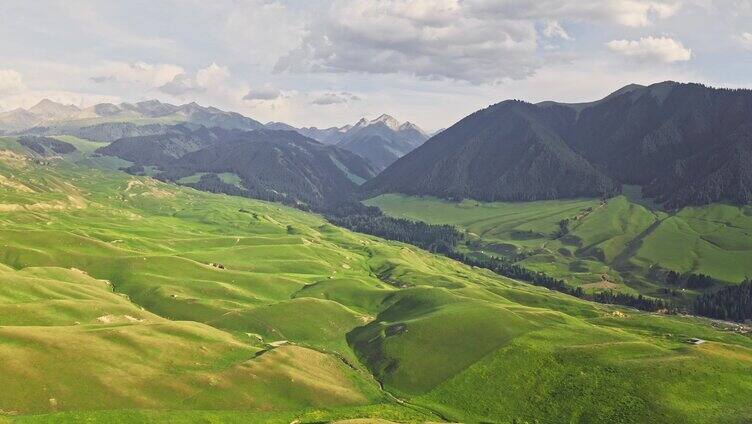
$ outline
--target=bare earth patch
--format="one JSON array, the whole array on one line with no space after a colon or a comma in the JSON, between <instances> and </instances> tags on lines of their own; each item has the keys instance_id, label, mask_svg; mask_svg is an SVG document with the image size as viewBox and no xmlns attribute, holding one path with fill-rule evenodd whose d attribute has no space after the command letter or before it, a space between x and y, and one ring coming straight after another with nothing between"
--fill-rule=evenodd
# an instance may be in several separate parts
<instances>
[{"instance_id":1,"label":"bare earth patch","mask_svg":"<svg viewBox=\"0 0 752 424\"><path fill-rule=\"evenodd\" d=\"M28 158L25 156L9 150L0 150L0 161L10 166L17 168L24 168L27 164Z\"/></svg>"},{"instance_id":2,"label":"bare earth patch","mask_svg":"<svg viewBox=\"0 0 752 424\"><path fill-rule=\"evenodd\" d=\"M153 180L145 180L131 179L128 183L124 191L132 197L136 195L143 196L148 196L156 198L167 198L175 196L175 192L161 187L160 184ZM139 192L136 193L136 189L140 189Z\"/></svg>"},{"instance_id":3,"label":"bare earth patch","mask_svg":"<svg viewBox=\"0 0 752 424\"><path fill-rule=\"evenodd\" d=\"M6 187L20 192L31 193L35 191L19 182L7 177L3 175L0 175L0 186Z\"/></svg>"}]
</instances>

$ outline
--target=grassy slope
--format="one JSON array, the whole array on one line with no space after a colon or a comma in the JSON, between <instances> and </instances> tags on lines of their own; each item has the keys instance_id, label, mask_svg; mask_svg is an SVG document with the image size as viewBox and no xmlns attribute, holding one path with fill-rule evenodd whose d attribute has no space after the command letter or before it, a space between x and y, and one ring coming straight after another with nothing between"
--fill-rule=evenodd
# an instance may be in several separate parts
<instances>
[{"instance_id":1,"label":"grassy slope","mask_svg":"<svg viewBox=\"0 0 752 424\"><path fill-rule=\"evenodd\" d=\"M752 207L716 205L684 209L674 214L648 208L623 196L611 199L604 206L592 199L517 203L483 203L475 201L452 202L431 198L422 198L397 195L383 195L365 202L370 205L377 206L390 215L436 223L452 224L466 230L471 237L483 241L471 248L488 250L504 255L523 252L528 256L521 262L530 268L540 270L590 289L614 288L629 292L653 293L660 283L651 279L649 273L651 266L682 272L704 273L727 283L738 283L752 272ZM570 218L570 235L556 238L557 223L564 218Z\"/></svg>"},{"instance_id":2,"label":"grassy slope","mask_svg":"<svg viewBox=\"0 0 752 424\"><path fill-rule=\"evenodd\" d=\"M109 143L89 140L76 137L72 136L58 136L54 137L62 141L69 143L74 146L78 150L83 153L88 154L92 153L99 148L107 145Z\"/></svg>"},{"instance_id":3,"label":"grassy slope","mask_svg":"<svg viewBox=\"0 0 752 424\"><path fill-rule=\"evenodd\" d=\"M240 178L237 174L231 173L220 173L216 175L220 178L220 180L223 182L230 185L233 185L239 188L242 188L242 182ZM202 176L207 174L205 173L197 173L177 180L177 183L182 184L193 184L198 183Z\"/></svg>"},{"instance_id":4,"label":"grassy slope","mask_svg":"<svg viewBox=\"0 0 752 424\"><path fill-rule=\"evenodd\" d=\"M0 157L0 207L0 378L8 389L0 391L0 417L19 422L76 422L84 420L111 422L175 421L289 422L298 417L307 422L360 417L380 417L395 421L439 420L432 410L449 419L503 421L520 418L554 422L576 417L593 422L624 416L634 421L694 422L713 420L739 422L752 417L747 401L752 390L752 341L687 319L657 317L593 304L499 277L411 247L357 234L327 224L322 218L275 204L198 192L128 175L62 163L41 166L4 152ZM414 406L396 404L375 384L372 374L389 390ZM712 341L698 349L683 342L687 337L702 337Z\"/></svg>"}]
</instances>

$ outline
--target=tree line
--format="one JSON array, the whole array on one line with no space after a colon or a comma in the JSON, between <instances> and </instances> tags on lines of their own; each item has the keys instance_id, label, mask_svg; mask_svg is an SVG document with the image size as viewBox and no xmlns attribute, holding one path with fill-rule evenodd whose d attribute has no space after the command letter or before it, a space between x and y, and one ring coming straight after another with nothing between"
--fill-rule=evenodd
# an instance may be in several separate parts
<instances>
[{"instance_id":1,"label":"tree line","mask_svg":"<svg viewBox=\"0 0 752 424\"><path fill-rule=\"evenodd\" d=\"M500 275L544 287L579 298L600 303L622 305L645 311L655 312L660 311L674 312L674 308L670 303L662 299L646 297L640 294L636 296L630 294L614 292L610 290L593 293L587 293L580 287L572 287L563 280L554 278L538 271L533 271L500 258L483 255L468 255L453 251L446 255L451 258L472 266L488 269Z\"/></svg>"},{"instance_id":2,"label":"tree line","mask_svg":"<svg viewBox=\"0 0 752 424\"><path fill-rule=\"evenodd\" d=\"M394 218L383 214L379 208L366 206L357 202L350 202L337 205L324 212L325 217L333 224L358 232L373 235L387 239L412 244L435 253L447 254L453 251L457 244L463 240L464 236L455 227L448 225L435 225L422 222L399 218Z\"/></svg>"},{"instance_id":3,"label":"tree line","mask_svg":"<svg viewBox=\"0 0 752 424\"><path fill-rule=\"evenodd\" d=\"M740 322L752 320L752 281L748 278L738 286L728 286L721 289L714 293L702 295L696 299L694 307L695 311L699 315L725 320L731 320Z\"/></svg>"},{"instance_id":4,"label":"tree line","mask_svg":"<svg viewBox=\"0 0 752 424\"><path fill-rule=\"evenodd\" d=\"M668 285L688 288L693 289L704 289L712 287L716 282L712 277L702 274L687 273L681 274L672 270L666 273L665 281Z\"/></svg>"}]
</instances>

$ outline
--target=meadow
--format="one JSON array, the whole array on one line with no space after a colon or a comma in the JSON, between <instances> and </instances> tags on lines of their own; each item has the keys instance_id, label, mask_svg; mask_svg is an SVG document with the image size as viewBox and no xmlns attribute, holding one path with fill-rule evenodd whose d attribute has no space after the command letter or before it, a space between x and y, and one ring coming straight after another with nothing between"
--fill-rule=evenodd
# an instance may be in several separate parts
<instances>
[{"instance_id":1,"label":"meadow","mask_svg":"<svg viewBox=\"0 0 752 424\"><path fill-rule=\"evenodd\" d=\"M635 294L661 295L659 290L667 286L662 276L668 271L708 275L721 284L738 284L752 273L752 208L720 204L686 208L676 211L664 211L638 196L631 187L625 194L608 200L584 199L509 203L505 202L485 203L472 200L453 202L440 199L389 194L366 200L366 205L377 206L388 215L433 223L454 225L467 234L464 251L481 251L491 255L511 258L527 268L544 272L587 290L615 290ZM568 219L566 234L562 234L559 223ZM687 296L695 291L687 290Z\"/></svg>"},{"instance_id":2,"label":"meadow","mask_svg":"<svg viewBox=\"0 0 752 424\"><path fill-rule=\"evenodd\" d=\"M35 158L8 138L0 140L0 355L0 422L24 423L69 422L322 422L365 418L396 422L563 422L746 422L752 419L752 339L699 319L663 316L596 304L502 277L408 245L386 241L333 226L319 216L273 203L202 192L116 171L117 162L80 153L65 158ZM559 218L598 203L586 200L565 204L555 213L537 210L538 221L513 224L514 215L530 216L534 211L519 210L504 218L515 231L549 231ZM479 223L470 230L483 238L496 226ZM474 205L464 204L478 222L486 218ZM709 342L696 347L685 342L693 336ZM533 240L517 240L520 247L535 245ZM437 206L425 209L441 217Z\"/></svg>"}]
</instances>

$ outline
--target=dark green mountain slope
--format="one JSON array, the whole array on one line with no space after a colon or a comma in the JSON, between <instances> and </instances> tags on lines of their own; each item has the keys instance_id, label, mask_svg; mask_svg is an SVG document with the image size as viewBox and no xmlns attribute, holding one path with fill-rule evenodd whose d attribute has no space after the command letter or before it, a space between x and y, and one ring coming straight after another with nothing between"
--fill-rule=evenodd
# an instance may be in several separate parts
<instances>
[{"instance_id":1,"label":"dark green mountain slope","mask_svg":"<svg viewBox=\"0 0 752 424\"><path fill-rule=\"evenodd\" d=\"M583 195L612 194L622 184L641 185L645 193L672 207L723 201L741 204L748 203L752 197L752 91L717 89L695 84L665 82L646 87L635 85L628 86L597 102L579 104L504 102L473 114L436 136L386 170L364 187L370 192L382 193L392 191L414 194L428 194L446 197L470 197L483 200L526 200L574 197Z\"/></svg>"},{"instance_id":2,"label":"dark green mountain slope","mask_svg":"<svg viewBox=\"0 0 752 424\"><path fill-rule=\"evenodd\" d=\"M327 146L292 131L243 131L201 127L195 130L185 125L172 127L166 134L127 138L118 140L98 150L99 154L119 157L134 163L129 171L137 173L143 172L145 166L156 167L156 178L184 183L210 191L295 203L301 202L315 208L321 208L329 204L345 200L354 193L358 182L372 177L375 172L365 160L350 152L331 146ZM235 181L228 182L220 178L220 173Z\"/></svg>"},{"instance_id":3,"label":"dark green mountain slope","mask_svg":"<svg viewBox=\"0 0 752 424\"><path fill-rule=\"evenodd\" d=\"M142 166L166 166L186 154L214 144L221 136L230 136L232 132L219 129L201 127L195 130L185 125L178 125L167 128L162 134L122 138L96 151L104 155L115 156Z\"/></svg>"},{"instance_id":4,"label":"dark green mountain slope","mask_svg":"<svg viewBox=\"0 0 752 424\"><path fill-rule=\"evenodd\" d=\"M161 124L157 123L140 125L130 122L106 122L104 123L81 127L74 124L54 127L34 127L24 132L24 134L49 136L58 135L69 135L84 139L97 141L110 142L123 138L153 135L168 132L173 125ZM197 128L198 124L186 124L185 125L192 125Z\"/></svg>"},{"instance_id":5,"label":"dark green mountain slope","mask_svg":"<svg viewBox=\"0 0 752 424\"><path fill-rule=\"evenodd\" d=\"M618 185L571 149L548 121L550 114L534 105L516 101L506 101L470 115L452 127L438 134L420 147L399 160L364 186L366 190L380 192L394 191L410 194L428 194L443 197L470 197L483 200L527 200L612 194L618 191Z\"/></svg>"},{"instance_id":6,"label":"dark green mountain slope","mask_svg":"<svg viewBox=\"0 0 752 424\"><path fill-rule=\"evenodd\" d=\"M61 155L71 153L77 150L74 146L69 143L54 138L31 136L25 136L18 139L19 144L29 149L38 155L45 156L50 156Z\"/></svg>"}]
</instances>

